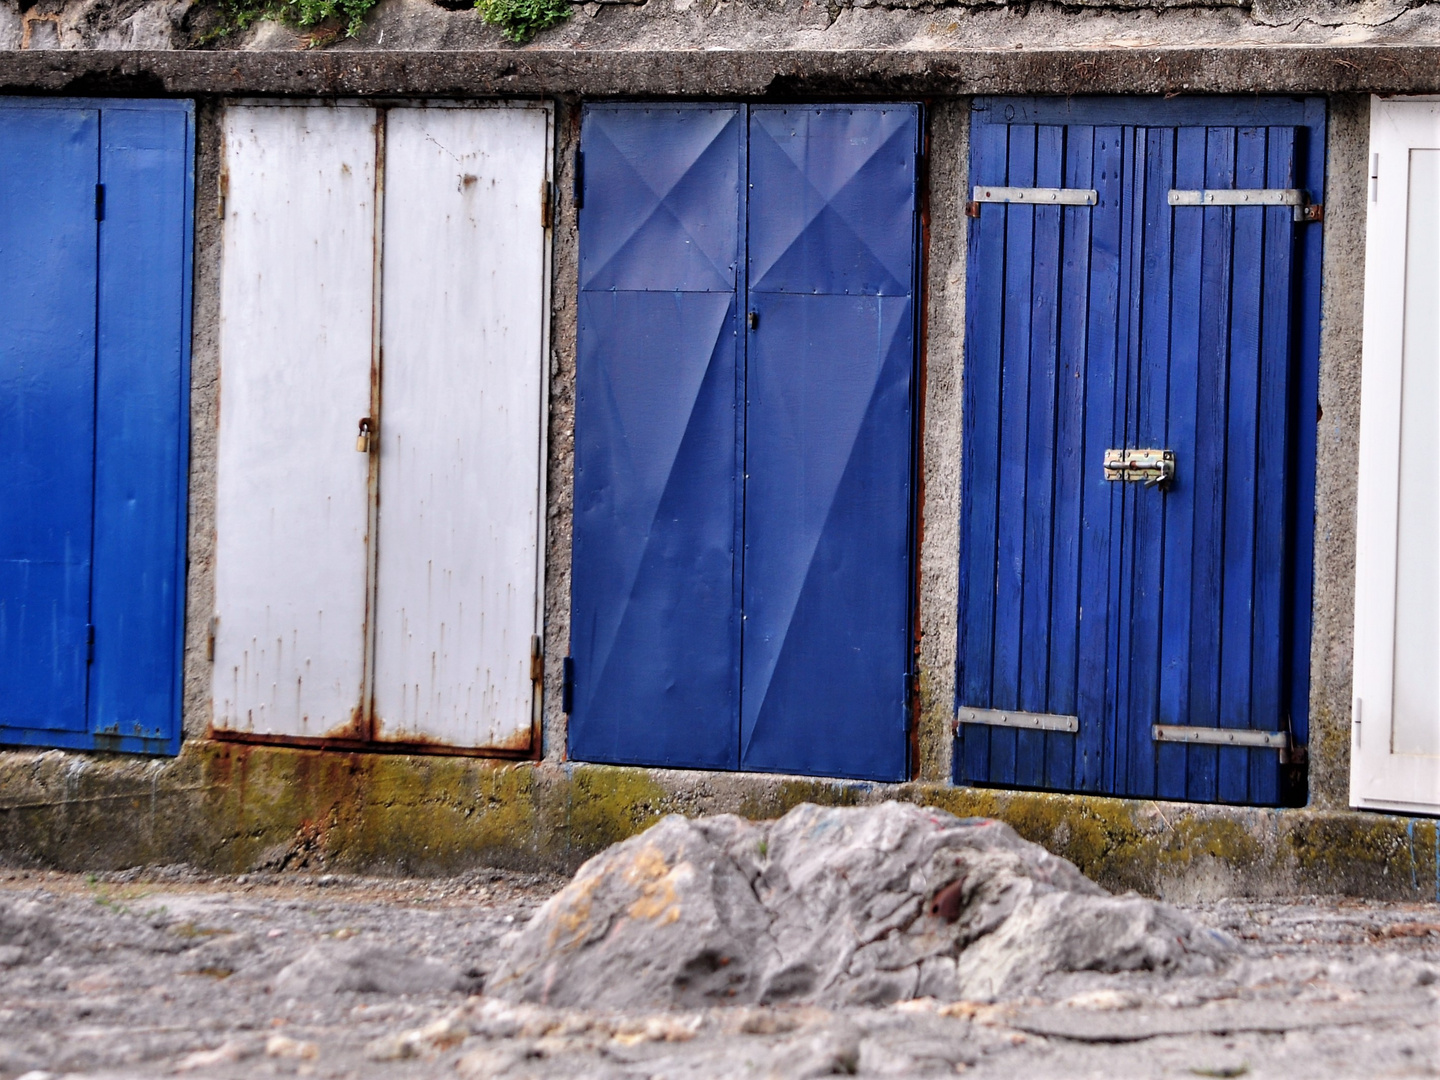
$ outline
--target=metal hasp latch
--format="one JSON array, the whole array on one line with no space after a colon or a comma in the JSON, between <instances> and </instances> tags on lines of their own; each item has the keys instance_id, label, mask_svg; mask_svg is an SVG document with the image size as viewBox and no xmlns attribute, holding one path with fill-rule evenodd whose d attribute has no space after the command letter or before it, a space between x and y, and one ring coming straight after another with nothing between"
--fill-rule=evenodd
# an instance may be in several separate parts
<instances>
[{"instance_id":1,"label":"metal hasp latch","mask_svg":"<svg viewBox=\"0 0 1440 1080\"><path fill-rule=\"evenodd\" d=\"M1175 456L1173 451L1157 449L1107 449L1104 456L1104 476L1107 481L1142 482L1147 486L1158 486L1163 489L1175 479Z\"/></svg>"},{"instance_id":2,"label":"metal hasp latch","mask_svg":"<svg viewBox=\"0 0 1440 1080\"><path fill-rule=\"evenodd\" d=\"M1296 222L1318 222L1323 220L1323 205L1310 203L1307 191L1299 189L1207 189L1195 190L1173 189L1168 192L1168 204L1172 206L1223 206L1234 207L1257 206L1287 206L1293 208L1293 217Z\"/></svg>"},{"instance_id":3,"label":"metal hasp latch","mask_svg":"<svg viewBox=\"0 0 1440 1080\"><path fill-rule=\"evenodd\" d=\"M972 189L972 201L966 204L966 214L970 217L978 217L982 203L1063 206L1095 206L1099 196L1095 189L1001 187L977 186Z\"/></svg>"}]
</instances>

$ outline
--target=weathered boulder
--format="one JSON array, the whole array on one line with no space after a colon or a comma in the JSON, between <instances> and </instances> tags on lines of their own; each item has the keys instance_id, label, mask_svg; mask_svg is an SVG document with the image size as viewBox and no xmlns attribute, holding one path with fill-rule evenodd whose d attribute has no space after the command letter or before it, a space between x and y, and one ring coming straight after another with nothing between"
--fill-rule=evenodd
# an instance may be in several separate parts
<instances>
[{"instance_id":1,"label":"weathered boulder","mask_svg":"<svg viewBox=\"0 0 1440 1080\"><path fill-rule=\"evenodd\" d=\"M729 815L690 820L676 815L594 857L515 935L485 990L500 997L563 1006L616 1007L791 1001L833 1004L881 1003L922 995L944 1000L999 998L1021 993L1054 971L1158 970L1189 973L1214 969L1230 960L1236 944L1169 906L1134 895L1115 897L1084 877L1074 865L1021 838L1005 824L892 802L864 808L797 807L777 821L754 823Z\"/></svg>"}]
</instances>

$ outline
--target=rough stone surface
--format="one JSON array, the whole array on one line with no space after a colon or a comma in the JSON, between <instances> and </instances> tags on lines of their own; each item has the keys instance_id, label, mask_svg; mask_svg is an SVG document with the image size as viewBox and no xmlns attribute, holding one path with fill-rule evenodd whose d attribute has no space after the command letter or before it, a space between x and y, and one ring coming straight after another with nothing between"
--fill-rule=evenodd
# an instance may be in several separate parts
<instances>
[{"instance_id":1,"label":"rough stone surface","mask_svg":"<svg viewBox=\"0 0 1440 1080\"><path fill-rule=\"evenodd\" d=\"M294 997L274 992L274 975L312 948L355 943L484 972L494 970L508 935L563 883L558 879L488 871L424 881L270 872L215 878L182 866L86 875L0 869L0 905L44 916L55 937L0 973L0 1078L12 1080L27 1073L94 1080L147 1080L168 1075L224 1080L287 1076L358 1080L490 1080L780 1080L847 1073L862 1077L1074 1078L1240 1076L1281 1080L1433 1075L1440 1067L1440 906L1308 898L1299 902L1225 901L1186 908L1190 918L1233 935L1240 955L1222 971L1187 975L1148 971L1055 973L1020 1000L991 1004L912 998L887 1006L747 1005L686 1010L559 1008L437 990L407 993L344 990Z\"/></svg>"},{"instance_id":2,"label":"rough stone surface","mask_svg":"<svg viewBox=\"0 0 1440 1080\"><path fill-rule=\"evenodd\" d=\"M791 1001L832 1004L875 1004L922 996L944 1001L1014 997L1054 972L1154 970L1189 974L1218 969L1232 957L1234 943L1165 905L1136 896L1112 897L1073 867L994 820L968 819L894 802L863 808L797 807L777 822L752 823L731 815L690 820L675 815L593 859L519 932L488 990L507 998L558 1006L645 1007Z\"/></svg>"}]
</instances>

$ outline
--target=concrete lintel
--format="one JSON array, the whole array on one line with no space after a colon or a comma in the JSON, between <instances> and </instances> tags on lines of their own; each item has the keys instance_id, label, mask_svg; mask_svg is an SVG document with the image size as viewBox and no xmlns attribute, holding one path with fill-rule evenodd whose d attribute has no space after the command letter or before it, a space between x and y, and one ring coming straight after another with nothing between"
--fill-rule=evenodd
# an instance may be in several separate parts
<instances>
[{"instance_id":1,"label":"concrete lintel","mask_svg":"<svg viewBox=\"0 0 1440 1080\"><path fill-rule=\"evenodd\" d=\"M0 753L0 861L78 870L183 862L218 871L297 869L418 874L452 872L479 865L569 870L610 843L640 831L666 814L736 813L752 818L776 817L800 802L856 806L896 798L962 815L999 817L1113 890L1133 889L1174 900L1336 894L1417 901L1434 900L1440 885L1440 841L1435 820L1342 811L1268 810L951 787L927 783L891 785L782 776L485 761L481 759L344 753L194 741L174 761L45 752Z\"/></svg>"},{"instance_id":2,"label":"concrete lintel","mask_svg":"<svg viewBox=\"0 0 1440 1080\"><path fill-rule=\"evenodd\" d=\"M0 92L161 95L212 95L216 94L488 96L557 94L734 97L844 96L923 97L981 94L1180 93L1415 93L1440 92L1440 46L1285 46L979 50L602 51L525 49L415 52L343 49L299 53L254 51L0 51Z\"/></svg>"}]
</instances>

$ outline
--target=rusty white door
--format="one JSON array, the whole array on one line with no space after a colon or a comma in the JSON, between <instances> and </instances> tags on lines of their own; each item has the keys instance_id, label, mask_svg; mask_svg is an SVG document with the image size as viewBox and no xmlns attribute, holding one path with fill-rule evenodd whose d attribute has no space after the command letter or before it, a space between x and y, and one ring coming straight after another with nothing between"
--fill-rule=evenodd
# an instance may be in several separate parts
<instances>
[{"instance_id":1,"label":"rusty white door","mask_svg":"<svg viewBox=\"0 0 1440 1080\"><path fill-rule=\"evenodd\" d=\"M517 750L531 746L531 636L538 633L537 600L544 386L545 198L550 153L548 111L533 107L392 108L387 121L384 226L382 407L379 427L380 485L374 660L374 732L376 739Z\"/></svg>"},{"instance_id":2,"label":"rusty white door","mask_svg":"<svg viewBox=\"0 0 1440 1080\"><path fill-rule=\"evenodd\" d=\"M224 219L219 345L221 382L216 507L217 536L212 725L219 731L294 737L356 737L363 734L367 557L367 458L354 450L357 418L370 413L376 210L376 111L361 107L228 107L223 120L222 192Z\"/></svg>"},{"instance_id":3,"label":"rusty white door","mask_svg":"<svg viewBox=\"0 0 1440 1080\"><path fill-rule=\"evenodd\" d=\"M550 111L541 105L366 108L343 106L232 106L225 120L226 228L223 271L214 712L217 733L526 753L536 728L531 656L540 616Z\"/></svg>"}]
</instances>

